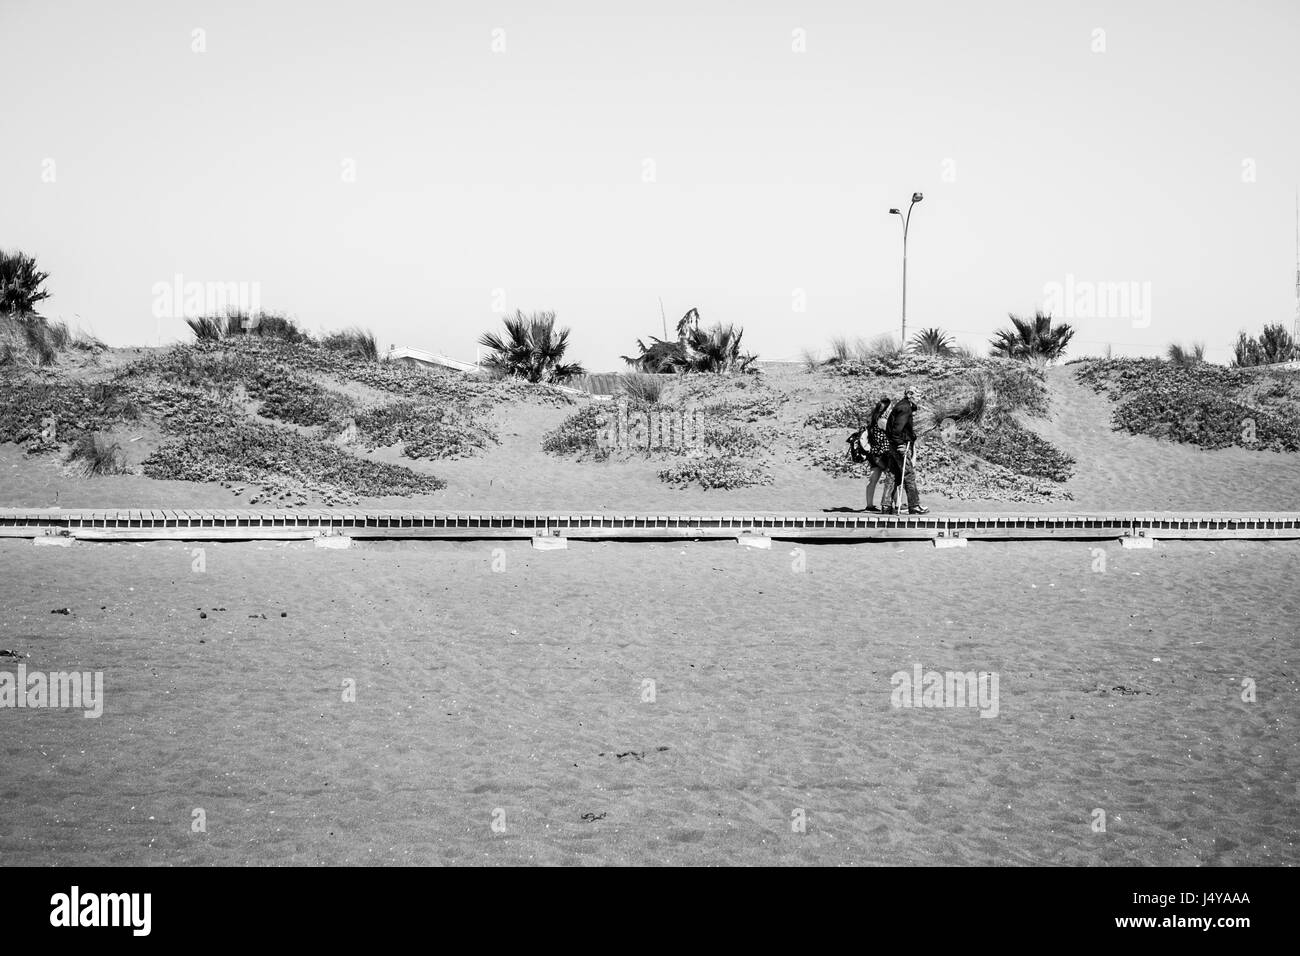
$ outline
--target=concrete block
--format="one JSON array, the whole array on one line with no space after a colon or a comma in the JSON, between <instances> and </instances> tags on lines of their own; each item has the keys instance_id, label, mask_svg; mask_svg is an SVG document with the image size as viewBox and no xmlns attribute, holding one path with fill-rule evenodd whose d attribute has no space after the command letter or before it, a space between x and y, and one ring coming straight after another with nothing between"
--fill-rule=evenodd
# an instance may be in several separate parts
<instances>
[{"instance_id":1,"label":"concrete block","mask_svg":"<svg viewBox=\"0 0 1300 956\"><path fill-rule=\"evenodd\" d=\"M772 540L769 536L763 535L744 535L736 537L737 542L743 546L765 550L770 550L772 547Z\"/></svg>"},{"instance_id":2,"label":"concrete block","mask_svg":"<svg viewBox=\"0 0 1300 956\"><path fill-rule=\"evenodd\" d=\"M1121 546L1125 549L1153 549L1155 541L1153 538L1144 536L1127 536L1121 539Z\"/></svg>"},{"instance_id":3,"label":"concrete block","mask_svg":"<svg viewBox=\"0 0 1300 956\"><path fill-rule=\"evenodd\" d=\"M345 535L322 535L314 539L316 548L343 549L351 548L352 538Z\"/></svg>"},{"instance_id":4,"label":"concrete block","mask_svg":"<svg viewBox=\"0 0 1300 956\"><path fill-rule=\"evenodd\" d=\"M548 536L536 535L531 539L533 549L546 551L553 550L567 550L567 539L559 536Z\"/></svg>"},{"instance_id":5,"label":"concrete block","mask_svg":"<svg viewBox=\"0 0 1300 956\"><path fill-rule=\"evenodd\" d=\"M75 539L69 536L63 536L47 535L33 538L35 546L42 546L71 547Z\"/></svg>"},{"instance_id":6,"label":"concrete block","mask_svg":"<svg viewBox=\"0 0 1300 956\"><path fill-rule=\"evenodd\" d=\"M959 537L937 537L933 539L935 548L965 548L968 544L968 539Z\"/></svg>"}]
</instances>

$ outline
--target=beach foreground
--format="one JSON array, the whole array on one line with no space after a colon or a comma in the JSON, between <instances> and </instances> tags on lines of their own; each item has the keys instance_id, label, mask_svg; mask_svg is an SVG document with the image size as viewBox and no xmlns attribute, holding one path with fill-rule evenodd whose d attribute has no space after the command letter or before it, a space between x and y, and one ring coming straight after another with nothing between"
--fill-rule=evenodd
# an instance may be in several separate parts
<instances>
[{"instance_id":1,"label":"beach foreground","mask_svg":"<svg viewBox=\"0 0 1300 956\"><path fill-rule=\"evenodd\" d=\"M1177 542L1128 553L1116 543L977 543L945 552L926 544L790 545L759 552L730 543L572 543L566 552L533 552L525 542L385 542L328 552L305 543L111 544L37 549L29 541L0 541L5 596L0 645L0 671L103 671L103 716L87 720L79 710L1 709L0 864L794 863L799 864L1296 864L1300 815L1296 664L1300 542ZM890 676L915 668L996 673L996 707L893 708Z\"/></svg>"}]
</instances>

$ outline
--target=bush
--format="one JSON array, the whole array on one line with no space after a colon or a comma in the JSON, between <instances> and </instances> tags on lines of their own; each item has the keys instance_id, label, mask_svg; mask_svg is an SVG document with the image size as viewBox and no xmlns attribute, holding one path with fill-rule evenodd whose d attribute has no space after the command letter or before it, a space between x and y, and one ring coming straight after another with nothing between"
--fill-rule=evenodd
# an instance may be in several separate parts
<instances>
[{"instance_id":1,"label":"bush","mask_svg":"<svg viewBox=\"0 0 1300 956\"><path fill-rule=\"evenodd\" d=\"M468 456L496 441L496 436L480 426L476 426L450 410L422 400L405 400L365 411L355 417L357 429L369 447L380 447L402 443L404 456L414 459L443 459Z\"/></svg>"},{"instance_id":2,"label":"bush","mask_svg":"<svg viewBox=\"0 0 1300 956\"><path fill-rule=\"evenodd\" d=\"M1114 429L1197 445L1209 449L1237 446L1259 450L1300 451L1300 424L1293 414L1282 413L1244 401L1252 384L1245 371L1202 362L1184 366L1157 359L1114 359L1094 362L1080 367L1076 378L1117 402L1111 416Z\"/></svg>"},{"instance_id":3,"label":"bush","mask_svg":"<svg viewBox=\"0 0 1300 956\"><path fill-rule=\"evenodd\" d=\"M110 431L114 424L135 415L134 401L129 393L110 401L103 398L102 387L76 382L58 382L0 379L0 442L12 442L23 445L28 454L54 451L64 444L76 443L84 432Z\"/></svg>"},{"instance_id":4,"label":"bush","mask_svg":"<svg viewBox=\"0 0 1300 956\"><path fill-rule=\"evenodd\" d=\"M1282 324L1266 325L1258 338L1250 336L1244 331L1240 332L1234 347L1234 356L1233 365L1237 367L1249 367L1284 362L1300 357L1300 346L1293 339L1290 333Z\"/></svg>"},{"instance_id":5,"label":"bush","mask_svg":"<svg viewBox=\"0 0 1300 956\"><path fill-rule=\"evenodd\" d=\"M379 352L376 338L373 332L359 327L353 327L352 329L328 334L321 339L321 347L328 351L338 353L358 361L375 362L379 360Z\"/></svg>"},{"instance_id":6,"label":"bush","mask_svg":"<svg viewBox=\"0 0 1300 956\"><path fill-rule=\"evenodd\" d=\"M260 365L253 368L244 383L249 395L259 401L258 414L292 424L307 426L324 425L345 416L351 411L352 403L346 397L322 387L308 379L282 366L272 365Z\"/></svg>"},{"instance_id":7,"label":"bush","mask_svg":"<svg viewBox=\"0 0 1300 956\"><path fill-rule=\"evenodd\" d=\"M706 455L693 456L658 473L660 480L668 484L682 487L697 484L704 489L730 489L771 484L772 478L761 466L746 463L728 456Z\"/></svg>"},{"instance_id":8,"label":"bush","mask_svg":"<svg viewBox=\"0 0 1300 956\"><path fill-rule=\"evenodd\" d=\"M80 463L85 477L121 474L127 471L122 457L120 444L101 432L85 432L80 435L74 443L68 457L68 461Z\"/></svg>"},{"instance_id":9,"label":"bush","mask_svg":"<svg viewBox=\"0 0 1300 956\"><path fill-rule=\"evenodd\" d=\"M345 495L383 496L425 494L446 487L443 480L398 466L374 462L351 455L328 443L275 426L241 420L228 412L194 402L169 420L172 428L183 436L162 445L144 463L144 472L148 477L173 480L246 482L264 484L288 481L328 496Z\"/></svg>"},{"instance_id":10,"label":"bush","mask_svg":"<svg viewBox=\"0 0 1300 956\"><path fill-rule=\"evenodd\" d=\"M1072 477L1076 460L1022 426L1007 414L998 412L991 415L956 444L963 449L995 465L999 465L1014 473L1061 483Z\"/></svg>"}]
</instances>

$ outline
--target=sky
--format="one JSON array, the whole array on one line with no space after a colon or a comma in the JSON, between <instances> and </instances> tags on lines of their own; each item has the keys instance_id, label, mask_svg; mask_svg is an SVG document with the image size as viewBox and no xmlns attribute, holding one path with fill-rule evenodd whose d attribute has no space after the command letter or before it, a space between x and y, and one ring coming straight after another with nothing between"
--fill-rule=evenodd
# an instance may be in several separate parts
<instances>
[{"instance_id":1,"label":"sky","mask_svg":"<svg viewBox=\"0 0 1300 956\"><path fill-rule=\"evenodd\" d=\"M742 324L745 346L764 360L796 360L839 336L872 338L901 328L902 220L887 213L921 191L908 231L907 333L933 326L980 350L1008 315L1047 307L1077 328L1072 354L1156 355L1173 342L1205 342L1209 359L1227 360L1238 330L1296 321L1296 188L1300 181L1300 5L1291 0L1072 2L782 2L723 0L627 2L190 2L0 0L0 75L7 101L0 161L0 248L25 250L50 274L42 310L117 346L188 340L183 306L163 290L237 288L312 330L367 326L382 343L426 349L473 361L478 337L515 310L553 312L571 331L569 360L612 371L647 338L695 306L705 321Z\"/></svg>"}]
</instances>

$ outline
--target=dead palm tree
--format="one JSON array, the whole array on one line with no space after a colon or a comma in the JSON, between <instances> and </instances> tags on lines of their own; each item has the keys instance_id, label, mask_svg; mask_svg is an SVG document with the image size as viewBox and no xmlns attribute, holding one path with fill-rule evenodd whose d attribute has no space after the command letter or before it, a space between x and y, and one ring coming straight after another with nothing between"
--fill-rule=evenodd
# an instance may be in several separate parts
<instances>
[{"instance_id":1,"label":"dead palm tree","mask_svg":"<svg viewBox=\"0 0 1300 956\"><path fill-rule=\"evenodd\" d=\"M650 347L638 339L637 344L641 354L635 357L621 356L627 363L643 372L662 373L707 372L727 373L748 371L757 359L756 355L740 352L743 327L718 323L709 328L701 328L698 310L691 308L677 324L678 341L670 342L652 336Z\"/></svg>"},{"instance_id":2,"label":"dead palm tree","mask_svg":"<svg viewBox=\"0 0 1300 956\"><path fill-rule=\"evenodd\" d=\"M526 316L518 310L516 316L504 318L505 335L495 332L484 332L478 343L491 351L483 364L487 369L506 375L523 378L531 382L557 383L586 373L579 363L562 363L568 344L569 328L554 328L555 312L541 312Z\"/></svg>"}]
</instances>

